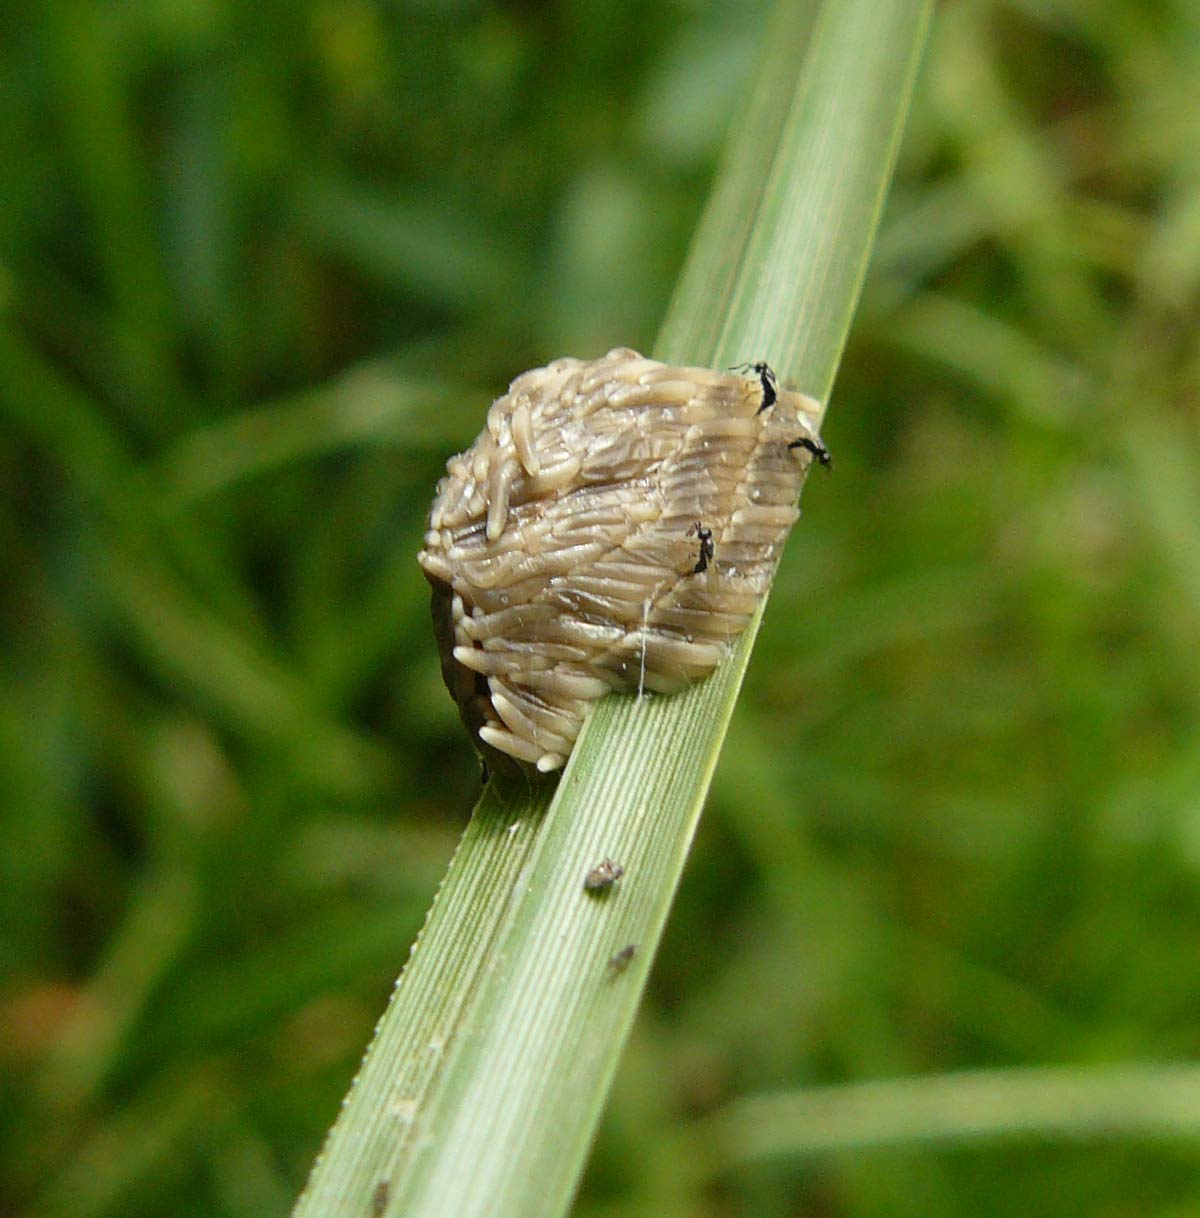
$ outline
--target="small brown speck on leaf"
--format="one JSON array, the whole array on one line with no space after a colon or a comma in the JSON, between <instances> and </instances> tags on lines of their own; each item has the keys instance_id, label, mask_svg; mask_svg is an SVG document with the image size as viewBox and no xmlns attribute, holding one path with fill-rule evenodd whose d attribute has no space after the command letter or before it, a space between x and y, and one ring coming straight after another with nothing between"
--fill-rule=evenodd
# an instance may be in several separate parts
<instances>
[{"instance_id":1,"label":"small brown speck on leaf","mask_svg":"<svg viewBox=\"0 0 1200 1218\"><path fill-rule=\"evenodd\" d=\"M609 969L615 974L619 974L625 970L635 955L636 949L636 944L629 944L622 948L611 956L608 962Z\"/></svg>"},{"instance_id":2,"label":"small brown speck on leaf","mask_svg":"<svg viewBox=\"0 0 1200 1218\"><path fill-rule=\"evenodd\" d=\"M625 869L621 864L609 858L605 859L590 870L584 880L584 888L588 891L594 893L602 893L611 888L614 883L624 875Z\"/></svg>"},{"instance_id":3,"label":"small brown speck on leaf","mask_svg":"<svg viewBox=\"0 0 1200 1218\"><path fill-rule=\"evenodd\" d=\"M377 1182L371 1200L371 1218L380 1218L385 1213L390 1197L390 1186L388 1180L382 1179Z\"/></svg>"}]
</instances>

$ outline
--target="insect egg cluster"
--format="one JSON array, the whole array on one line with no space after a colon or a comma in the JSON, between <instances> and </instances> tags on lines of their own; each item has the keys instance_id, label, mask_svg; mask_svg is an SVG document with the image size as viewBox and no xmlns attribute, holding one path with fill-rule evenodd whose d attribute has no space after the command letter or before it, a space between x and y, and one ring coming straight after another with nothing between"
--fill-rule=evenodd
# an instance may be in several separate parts
<instances>
[{"instance_id":1,"label":"insect egg cluster","mask_svg":"<svg viewBox=\"0 0 1200 1218\"><path fill-rule=\"evenodd\" d=\"M673 691L708 674L724 658L770 584L787 533L799 514L796 504L804 471L812 460L829 461L813 425L820 408L812 398L778 388L766 365L753 366L754 378L701 368L664 365L623 347L591 362L565 358L520 375L488 411L486 426L471 447L449 461L435 499L419 561L433 588L434 617L445 679L468 729L484 748L551 772L565 764L591 702L610 689Z\"/></svg>"}]
</instances>

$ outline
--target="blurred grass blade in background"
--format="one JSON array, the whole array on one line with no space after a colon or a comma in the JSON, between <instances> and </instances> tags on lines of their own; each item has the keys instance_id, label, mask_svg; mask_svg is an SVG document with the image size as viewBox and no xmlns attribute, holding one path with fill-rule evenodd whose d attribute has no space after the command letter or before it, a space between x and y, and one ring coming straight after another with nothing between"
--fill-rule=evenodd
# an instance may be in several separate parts
<instances>
[{"instance_id":1,"label":"blurred grass blade in background","mask_svg":"<svg viewBox=\"0 0 1200 1218\"><path fill-rule=\"evenodd\" d=\"M806 1156L935 1143L969 1144L1003 1140L1152 1138L1193 1140L1200 1131L1200 1067L1187 1063L969 1071L744 1097L700 1122L686 1133L687 1143L708 1153L686 1155L687 1162L703 1163L707 1177L754 1160L788 1156Z\"/></svg>"},{"instance_id":2,"label":"blurred grass blade in background","mask_svg":"<svg viewBox=\"0 0 1200 1218\"><path fill-rule=\"evenodd\" d=\"M383 1212L428 1217L561 1215L569 1205L667 916L752 645L755 624L717 676L673 698L608 698L593 715L552 800L551 789L490 784L475 813L412 958L295 1213L299 1218ZM671 361L718 365L766 357L786 382L825 398L847 334L895 154L929 17L926 0L829 0L813 18L807 6L782 4L767 37L751 103L739 126L655 354ZM605 900L592 900L582 891L585 874L605 856L621 862L627 874Z\"/></svg>"}]
</instances>

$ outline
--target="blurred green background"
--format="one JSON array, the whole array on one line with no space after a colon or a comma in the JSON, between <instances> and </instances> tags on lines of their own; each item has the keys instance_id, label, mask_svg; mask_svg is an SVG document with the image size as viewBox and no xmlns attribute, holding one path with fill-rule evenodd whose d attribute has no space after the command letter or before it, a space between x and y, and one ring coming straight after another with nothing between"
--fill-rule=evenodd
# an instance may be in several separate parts
<instances>
[{"instance_id":1,"label":"blurred green background","mask_svg":"<svg viewBox=\"0 0 1200 1218\"><path fill-rule=\"evenodd\" d=\"M763 8L726 2L386 3L367 0L48 0L0 12L0 528L4 657L0 672L0 1212L47 1215L283 1215L304 1178L443 872L478 785L477 766L439 679L416 552L435 479L515 373L549 358L652 343L762 37ZM1194 1215L1200 1140L874 1149L721 1171L681 1160L676 1135L731 1098L812 1084L1050 1063L1182 1062L1200 1054L1200 15L1192 0L960 0L940 8L872 271L826 426L837 474L813 479L781 573L686 878L577 1208L580 1215Z\"/></svg>"}]
</instances>

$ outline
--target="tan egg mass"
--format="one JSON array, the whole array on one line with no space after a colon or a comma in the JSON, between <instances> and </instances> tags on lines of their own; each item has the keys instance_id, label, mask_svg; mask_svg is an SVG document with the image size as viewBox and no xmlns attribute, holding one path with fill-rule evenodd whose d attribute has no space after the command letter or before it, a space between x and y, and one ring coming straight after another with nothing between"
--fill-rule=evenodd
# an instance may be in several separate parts
<instances>
[{"instance_id":1,"label":"tan egg mass","mask_svg":"<svg viewBox=\"0 0 1200 1218\"><path fill-rule=\"evenodd\" d=\"M799 514L796 504L804 471L813 459L829 460L814 428L819 403L804 395L778 389L768 368L756 364L757 379L696 367L667 366L627 349L616 349L591 362L565 358L521 374L489 409L485 428L469 449L449 461L432 507L420 563L433 588L434 617L444 677L467 727L482 746L549 772L565 764L592 701L611 690L672 692L710 673L727 655L771 582L786 536Z\"/></svg>"}]
</instances>

